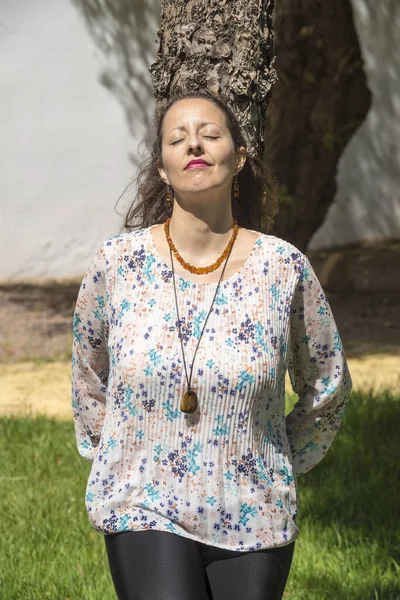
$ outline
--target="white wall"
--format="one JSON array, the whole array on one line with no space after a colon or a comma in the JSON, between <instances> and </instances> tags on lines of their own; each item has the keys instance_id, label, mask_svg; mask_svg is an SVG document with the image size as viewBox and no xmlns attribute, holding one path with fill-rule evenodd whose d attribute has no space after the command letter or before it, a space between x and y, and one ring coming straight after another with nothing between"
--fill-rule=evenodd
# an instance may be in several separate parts
<instances>
[{"instance_id":1,"label":"white wall","mask_svg":"<svg viewBox=\"0 0 400 600\"><path fill-rule=\"evenodd\" d=\"M140 123L132 124L137 138L130 136L123 107L112 93L99 80L107 66L103 54L96 47L76 6L66 0L2 0L0 6L0 43L1 51L0 72L0 196L1 207L0 280L14 279L73 276L83 272L91 255L102 240L119 232L121 218L114 210L115 203L134 172L134 166L129 159L141 136ZM124 205L121 201L116 209L121 213ZM152 98L147 98L148 106L152 106Z\"/></svg>"},{"instance_id":2,"label":"white wall","mask_svg":"<svg viewBox=\"0 0 400 600\"><path fill-rule=\"evenodd\" d=\"M83 273L93 252L101 241L119 232L121 217L114 212L115 202L132 177L137 159L137 145L142 136L144 122L155 106L148 67L155 58L157 47L154 43L159 15L159 0L136 0L131 4L137 12L121 23L104 10L85 19L82 12L83 0L0 0L0 207L0 280L75 276ZM325 222L313 238L310 247L314 249L361 240L400 236L400 3L396 0L353 0L356 21L366 65L368 81L373 94L372 110L342 156L338 173L338 194ZM127 194L117 207L120 213L131 197Z\"/></svg>"}]
</instances>

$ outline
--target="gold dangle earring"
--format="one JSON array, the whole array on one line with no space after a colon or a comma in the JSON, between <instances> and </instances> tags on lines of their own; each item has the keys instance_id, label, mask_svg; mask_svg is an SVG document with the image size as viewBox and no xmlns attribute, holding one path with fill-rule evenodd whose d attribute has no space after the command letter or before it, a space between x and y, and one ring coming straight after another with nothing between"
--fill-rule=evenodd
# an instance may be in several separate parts
<instances>
[{"instance_id":1,"label":"gold dangle earring","mask_svg":"<svg viewBox=\"0 0 400 600\"><path fill-rule=\"evenodd\" d=\"M169 208L171 208L172 204L171 195L171 188L168 184L167 189L167 203Z\"/></svg>"},{"instance_id":2,"label":"gold dangle earring","mask_svg":"<svg viewBox=\"0 0 400 600\"><path fill-rule=\"evenodd\" d=\"M239 188L237 175L235 175L234 178L234 196L235 198L239 198Z\"/></svg>"}]
</instances>

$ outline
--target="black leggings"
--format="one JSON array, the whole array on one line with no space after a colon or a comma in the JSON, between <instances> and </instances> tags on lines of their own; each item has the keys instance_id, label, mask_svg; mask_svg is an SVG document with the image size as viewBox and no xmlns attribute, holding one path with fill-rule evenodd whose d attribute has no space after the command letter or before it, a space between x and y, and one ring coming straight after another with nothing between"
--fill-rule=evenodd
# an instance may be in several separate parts
<instances>
[{"instance_id":1,"label":"black leggings","mask_svg":"<svg viewBox=\"0 0 400 600\"><path fill-rule=\"evenodd\" d=\"M174 533L154 530L141 530L105 535L105 543L112 577L119 600L281 600L292 561L295 542L278 548L248 552L232 551L210 546L185 538Z\"/></svg>"}]
</instances>

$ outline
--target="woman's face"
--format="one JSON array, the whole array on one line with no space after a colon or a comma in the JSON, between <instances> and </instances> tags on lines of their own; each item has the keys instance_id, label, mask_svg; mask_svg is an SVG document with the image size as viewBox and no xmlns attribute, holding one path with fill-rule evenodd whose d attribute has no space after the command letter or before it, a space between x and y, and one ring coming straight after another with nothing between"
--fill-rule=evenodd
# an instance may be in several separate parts
<instances>
[{"instance_id":1,"label":"woman's face","mask_svg":"<svg viewBox=\"0 0 400 600\"><path fill-rule=\"evenodd\" d=\"M244 167L246 151L244 147L235 150L232 138L225 122L225 115L219 108L210 101L195 98L181 100L175 103L168 111L164 118L162 129L162 163L158 166L160 174L165 183L171 186L178 195L188 193L199 192L218 188L230 195L233 177ZM206 165L199 164L188 168L189 163L194 160L206 161Z\"/></svg>"}]
</instances>

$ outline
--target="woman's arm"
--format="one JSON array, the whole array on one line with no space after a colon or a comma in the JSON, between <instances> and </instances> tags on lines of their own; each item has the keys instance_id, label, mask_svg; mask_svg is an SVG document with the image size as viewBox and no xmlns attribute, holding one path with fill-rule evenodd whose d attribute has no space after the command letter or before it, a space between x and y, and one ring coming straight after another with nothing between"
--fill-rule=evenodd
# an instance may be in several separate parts
<instances>
[{"instance_id":1,"label":"woman's arm","mask_svg":"<svg viewBox=\"0 0 400 600\"><path fill-rule=\"evenodd\" d=\"M290 350L289 373L293 389L299 398L293 410L286 418L286 427L289 443L292 451L294 472L298 475L308 471L321 461L332 443L341 423L350 395L352 384L338 331L329 304L308 258L304 256L304 264L293 296L290 320Z\"/></svg>"},{"instance_id":2,"label":"woman's arm","mask_svg":"<svg viewBox=\"0 0 400 600\"><path fill-rule=\"evenodd\" d=\"M85 458L93 460L99 442L106 409L105 405L109 368L107 344L109 326L106 313L106 268L104 250L104 245L95 254L84 277L79 291L74 314L73 323L72 370L72 404L76 438L79 453Z\"/></svg>"}]
</instances>

